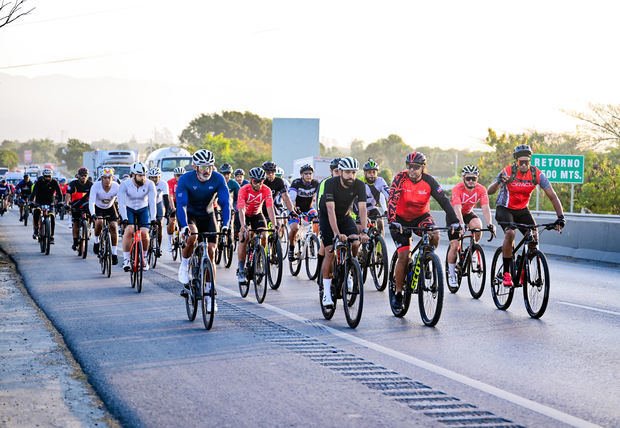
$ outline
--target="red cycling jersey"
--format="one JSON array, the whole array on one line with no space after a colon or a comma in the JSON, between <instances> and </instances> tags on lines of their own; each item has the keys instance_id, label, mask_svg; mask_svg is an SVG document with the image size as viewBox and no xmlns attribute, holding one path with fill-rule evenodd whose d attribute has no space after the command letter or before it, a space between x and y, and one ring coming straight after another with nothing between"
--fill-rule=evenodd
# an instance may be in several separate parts
<instances>
[{"instance_id":1,"label":"red cycling jersey","mask_svg":"<svg viewBox=\"0 0 620 428\"><path fill-rule=\"evenodd\" d=\"M167 181L168 186L169 190L169 197L170 195L175 203L176 203L176 190L178 182L178 180L177 179L173 177Z\"/></svg>"},{"instance_id":2,"label":"red cycling jersey","mask_svg":"<svg viewBox=\"0 0 620 428\"><path fill-rule=\"evenodd\" d=\"M237 202L237 211L244 207L246 216L252 216L258 214L262 209L263 201L268 209L273 206L273 200L270 188L263 184L258 192L255 192L252 188L251 184L246 184L239 190Z\"/></svg>"},{"instance_id":3,"label":"red cycling jersey","mask_svg":"<svg viewBox=\"0 0 620 428\"><path fill-rule=\"evenodd\" d=\"M66 195L68 185L66 184L59 184L59 186L61 190L63 196Z\"/></svg>"},{"instance_id":4,"label":"red cycling jersey","mask_svg":"<svg viewBox=\"0 0 620 428\"><path fill-rule=\"evenodd\" d=\"M498 194L497 201L497 205L516 210L527 208L532 191L537 187L532 178L532 172L530 167L525 174L518 170L513 181L502 185ZM537 182L543 190L547 189L551 185L545 175L537 168L533 167L537 176ZM507 166L497 176L496 181L499 181L503 172L507 177L511 177L512 166Z\"/></svg>"},{"instance_id":5,"label":"red cycling jersey","mask_svg":"<svg viewBox=\"0 0 620 428\"><path fill-rule=\"evenodd\" d=\"M470 190L466 188L463 182L459 182L453 189L452 192L451 202L453 206L457 205L461 205L461 212L463 215L471 212L479 201L481 205L488 205L489 203L488 195L485 187L478 183L474 188Z\"/></svg>"}]
</instances>

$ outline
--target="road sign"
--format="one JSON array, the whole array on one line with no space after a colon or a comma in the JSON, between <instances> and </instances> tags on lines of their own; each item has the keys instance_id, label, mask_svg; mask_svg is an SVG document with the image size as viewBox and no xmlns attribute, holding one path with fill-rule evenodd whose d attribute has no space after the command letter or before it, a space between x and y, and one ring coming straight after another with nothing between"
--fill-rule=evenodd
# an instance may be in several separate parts
<instances>
[{"instance_id":1,"label":"road sign","mask_svg":"<svg viewBox=\"0 0 620 428\"><path fill-rule=\"evenodd\" d=\"M32 163L32 150L24 150L24 163L28 164Z\"/></svg>"},{"instance_id":2,"label":"road sign","mask_svg":"<svg viewBox=\"0 0 620 428\"><path fill-rule=\"evenodd\" d=\"M584 171L584 155L541 154L534 154L532 157L532 165L537 167L543 172L550 182L579 184L583 183Z\"/></svg>"}]
</instances>

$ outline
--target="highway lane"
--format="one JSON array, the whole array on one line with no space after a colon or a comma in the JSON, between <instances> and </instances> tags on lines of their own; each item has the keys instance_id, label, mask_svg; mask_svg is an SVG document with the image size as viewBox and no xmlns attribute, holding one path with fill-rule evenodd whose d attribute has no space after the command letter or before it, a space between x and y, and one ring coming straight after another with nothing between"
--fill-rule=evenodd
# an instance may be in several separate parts
<instances>
[{"instance_id":1,"label":"highway lane","mask_svg":"<svg viewBox=\"0 0 620 428\"><path fill-rule=\"evenodd\" d=\"M424 328L414 305L403 320L391 316L386 295L368 286L362 322L354 332L348 328L340 305L332 321L322 320L316 286L302 276L292 279L285 269L285 281L279 291L269 290L265 305L257 305L251 293L247 299L239 298L232 270L218 269L219 309L212 332L205 332L200 321L188 323L175 279L176 264L166 258L162 266L145 274L144 292L139 295L129 287L129 277L118 268L108 280L98 274L95 259L78 260L70 249L69 230L59 221L57 243L49 257L41 256L28 228L19 226L13 212L0 219L0 245L14 256L31 293L59 329L102 398L119 419L129 425L195 424L202 418L227 425L355 424L390 425L419 424L445 426L445 420L475 423L563 426L566 422L578 425L587 421L606 426L618 426L620 418L617 410L620 294L617 287L619 267L551 258L552 289L550 306L542 320L530 320L518 295L507 313L494 309L488 288L479 302L471 299L465 286L457 295L446 295L443 316L436 328ZM360 377L350 376L346 362L371 367ZM388 386L384 379L399 379L400 384ZM394 393L401 391L403 402L396 402ZM428 391L427 395L415 396L418 390ZM331 360L337 354L348 354L338 360ZM427 400L434 395L444 400Z\"/></svg>"}]
</instances>

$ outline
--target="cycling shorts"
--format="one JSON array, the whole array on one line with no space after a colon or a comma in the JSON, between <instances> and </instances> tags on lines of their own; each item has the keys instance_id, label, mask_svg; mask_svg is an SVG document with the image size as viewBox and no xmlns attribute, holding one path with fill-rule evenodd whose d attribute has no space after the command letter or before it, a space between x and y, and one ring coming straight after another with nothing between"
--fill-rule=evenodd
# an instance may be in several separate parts
<instances>
[{"instance_id":1,"label":"cycling shorts","mask_svg":"<svg viewBox=\"0 0 620 428\"><path fill-rule=\"evenodd\" d=\"M163 202L159 202L157 203L156 216L157 220L161 220L163 218L164 214L164 206Z\"/></svg>"},{"instance_id":2,"label":"cycling shorts","mask_svg":"<svg viewBox=\"0 0 620 428\"><path fill-rule=\"evenodd\" d=\"M198 232L217 232L215 217L213 213L205 215L194 215L190 213L187 213L187 220L188 224L194 224L197 228ZM217 239L217 235L208 235L207 238L207 242L212 243L216 243Z\"/></svg>"},{"instance_id":3,"label":"cycling shorts","mask_svg":"<svg viewBox=\"0 0 620 428\"><path fill-rule=\"evenodd\" d=\"M246 227L253 229L266 228L266 222L265 218L261 212L257 214L252 216L245 216L245 221ZM239 230L241 226L238 212L236 212L234 222L235 226L235 230Z\"/></svg>"},{"instance_id":4,"label":"cycling shorts","mask_svg":"<svg viewBox=\"0 0 620 428\"><path fill-rule=\"evenodd\" d=\"M433 217L430 213L426 213L410 221L406 221L398 216L397 215L395 221L399 223L404 227L434 227L436 224ZM390 229L390 233L396 246L397 252L408 251L410 247L411 230L404 230L401 234L400 230ZM415 231L415 235L422 236L423 232L421 231Z\"/></svg>"},{"instance_id":5,"label":"cycling shorts","mask_svg":"<svg viewBox=\"0 0 620 428\"><path fill-rule=\"evenodd\" d=\"M135 223L139 224L141 228L145 228L149 226L150 220L149 211L149 207L147 206L137 210L127 207L127 221L130 226Z\"/></svg>"},{"instance_id":6,"label":"cycling shorts","mask_svg":"<svg viewBox=\"0 0 620 428\"><path fill-rule=\"evenodd\" d=\"M107 220L111 222L114 221L118 220L118 215L114 206L113 206L109 208L101 208L95 205L95 215L98 217L104 217L106 216L111 217Z\"/></svg>"},{"instance_id":7,"label":"cycling shorts","mask_svg":"<svg viewBox=\"0 0 620 428\"><path fill-rule=\"evenodd\" d=\"M480 218L472 211L462 216L464 217L463 218L464 222L465 225L469 225L471 221L475 218ZM448 230L448 234L449 240L454 240L459 239L459 231L455 231L453 234L451 230Z\"/></svg>"},{"instance_id":8,"label":"cycling shorts","mask_svg":"<svg viewBox=\"0 0 620 428\"><path fill-rule=\"evenodd\" d=\"M505 223L519 223L523 224L532 225L537 224L528 208L520 209L511 209L501 206L496 206L496 213L495 217L498 223L503 230L509 229L513 230L517 228L515 226L511 226ZM521 233L526 233L526 229L520 228Z\"/></svg>"},{"instance_id":9,"label":"cycling shorts","mask_svg":"<svg viewBox=\"0 0 620 428\"><path fill-rule=\"evenodd\" d=\"M335 236L329 222L328 215L324 210L319 215L319 221L320 235L324 246L329 246L333 245ZM358 234L358 230L354 220L351 216L347 215L342 218L337 218L337 223L339 232L347 236Z\"/></svg>"}]
</instances>

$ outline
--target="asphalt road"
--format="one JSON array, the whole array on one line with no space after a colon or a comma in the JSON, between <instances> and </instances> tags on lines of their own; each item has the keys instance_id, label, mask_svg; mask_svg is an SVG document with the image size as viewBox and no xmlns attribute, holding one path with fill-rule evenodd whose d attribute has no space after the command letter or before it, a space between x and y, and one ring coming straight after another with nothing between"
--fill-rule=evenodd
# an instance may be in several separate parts
<instances>
[{"instance_id":1,"label":"asphalt road","mask_svg":"<svg viewBox=\"0 0 620 428\"><path fill-rule=\"evenodd\" d=\"M465 285L456 295L445 294L443 316L435 328L424 327L414 304L405 318L394 318L388 306L387 292L377 292L368 280L362 321L356 330L349 330L340 304L332 321L324 321L320 310L316 285L306 279L303 269L298 278L292 278L285 266L284 283L277 291L269 290L264 305L257 304L251 292L245 300L239 296L233 270L218 269L217 283L219 308L212 331L205 331L199 315L194 323L188 322L176 277L177 264L166 255L156 269L145 273L142 294L129 287L129 277L118 265L109 280L100 274L94 256L81 261L70 248L70 233L65 222L58 222L55 245L50 256L41 255L28 227L19 226L14 211L0 218L0 244L15 260L32 297L56 326L101 398L122 424L130 426L204 425L241 426L280 426L303 425L342 426L547 426L586 425L619 426L620 310L620 267L550 257L551 297L547 311L541 320L529 319L519 291L508 312L495 310L488 287L480 300L472 300ZM438 251L442 260L446 250L443 244ZM490 248L487 252L488 266L492 255Z\"/></svg>"}]
</instances>

